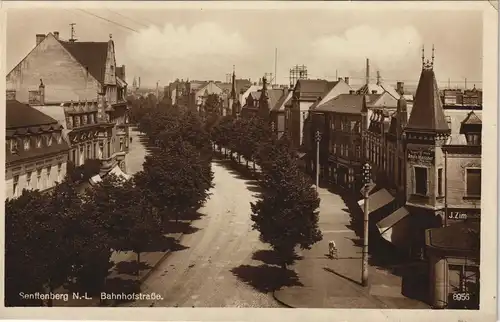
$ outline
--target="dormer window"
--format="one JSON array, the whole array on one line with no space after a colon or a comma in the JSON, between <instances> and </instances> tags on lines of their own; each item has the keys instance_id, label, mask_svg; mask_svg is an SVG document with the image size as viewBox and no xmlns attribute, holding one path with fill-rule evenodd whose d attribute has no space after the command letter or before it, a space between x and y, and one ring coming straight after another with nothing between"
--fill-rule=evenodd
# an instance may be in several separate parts
<instances>
[{"instance_id":1,"label":"dormer window","mask_svg":"<svg viewBox=\"0 0 500 322\"><path fill-rule=\"evenodd\" d=\"M40 148L41 147L41 143L42 141L41 137L37 137L36 140L36 148Z\"/></svg>"},{"instance_id":2,"label":"dormer window","mask_svg":"<svg viewBox=\"0 0 500 322\"><path fill-rule=\"evenodd\" d=\"M62 137L60 133L57 133L56 135L56 139L58 144L61 144L62 141Z\"/></svg>"},{"instance_id":3,"label":"dormer window","mask_svg":"<svg viewBox=\"0 0 500 322\"><path fill-rule=\"evenodd\" d=\"M481 135L478 133L467 133L466 136L467 144L470 145L481 145Z\"/></svg>"},{"instance_id":4,"label":"dormer window","mask_svg":"<svg viewBox=\"0 0 500 322\"><path fill-rule=\"evenodd\" d=\"M23 140L24 150L29 150L30 146L30 139L28 138L26 138Z\"/></svg>"}]
</instances>

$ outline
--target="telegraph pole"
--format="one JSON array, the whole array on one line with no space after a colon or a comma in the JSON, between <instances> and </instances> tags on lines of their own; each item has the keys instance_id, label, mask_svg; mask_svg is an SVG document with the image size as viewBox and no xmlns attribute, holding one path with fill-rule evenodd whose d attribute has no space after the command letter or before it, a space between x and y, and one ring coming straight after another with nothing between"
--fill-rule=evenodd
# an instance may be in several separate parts
<instances>
[{"instance_id":1,"label":"telegraph pole","mask_svg":"<svg viewBox=\"0 0 500 322\"><path fill-rule=\"evenodd\" d=\"M369 236L369 195L370 189L369 185L371 180L371 166L367 163L363 166L364 182L363 192L364 198L364 230L363 239L362 262L362 285L366 287L368 284L368 250L369 244L368 240Z\"/></svg>"},{"instance_id":2,"label":"telegraph pole","mask_svg":"<svg viewBox=\"0 0 500 322\"><path fill-rule=\"evenodd\" d=\"M320 155L320 147L321 135L320 131L316 131L315 135L316 145L316 189L317 191L319 187L319 183L320 165L320 159L319 161Z\"/></svg>"}]
</instances>

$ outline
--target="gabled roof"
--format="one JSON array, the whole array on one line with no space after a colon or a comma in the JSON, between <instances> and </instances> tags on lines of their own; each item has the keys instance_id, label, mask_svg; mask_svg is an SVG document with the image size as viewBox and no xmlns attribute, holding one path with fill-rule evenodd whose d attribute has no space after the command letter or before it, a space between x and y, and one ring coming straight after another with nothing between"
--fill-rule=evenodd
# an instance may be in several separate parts
<instances>
[{"instance_id":1,"label":"gabled roof","mask_svg":"<svg viewBox=\"0 0 500 322\"><path fill-rule=\"evenodd\" d=\"M422 71L416 93L413 106L406 130L421 132L433 132L450 133L443 110L435 75L433 69L428 69L424 68Z\"/></svg>"},{"instance_id":2,"label":"gabled roof","mask_svg":"<svg viewBox=\"0 0 500 322\"><path fill-rule=\"evenodd\" d=\"M54 119L30 106L26 104L21 103L16 100L6 100L6 129L27 128L39 126L44 125L56 125L59 123Z\"/></svg>"},{"instance_id":3,"label":"gabled roof","mask_svg":"<svg viewBox=\"0 0 500 322\"><path fill-rule=\"evenodd\" d=\"M276 104L272 109L272 111L284 111L285 109L286 104L290 101L293 95L293 91L289 90L288 91L283 93L279 100Z\"/></svg>"},{"instance_id":4,"label":"gabled roof","mask_svg":"<svg viewBox=\"0 0 500 322\"><path fill-rule=\"evenodd\" d=\"M382 94L384 91L384 89L380 86L376 84L368 83L370 84L365 84L357 90L357 94L371 94L375 91L376 93L374 94Z\"/></svg>"},{"instance_id":5,"label":"gabled roof","mask_svg":"<svg viewBox=\"0 0 500 322\"><path fill-rule=\"evenodd\" d=\"M274 108L278 103L283 95L283 90L281 89L268 89L267 92L268 92L269 104L269 108L270 110Z\"/></svg>"},{"instance_id":6,"label":"gabled roof","mask_svg":"<svg viewBox=\"0 0 500 322\"><path fill-rule=\"evenodd\" d=\"M58 40L61 44L83 67L87 69L90 74L100 83L104 83L104 78L106 63L108 48L108 42L69 42Z\"/></svg>"}]
</instances>

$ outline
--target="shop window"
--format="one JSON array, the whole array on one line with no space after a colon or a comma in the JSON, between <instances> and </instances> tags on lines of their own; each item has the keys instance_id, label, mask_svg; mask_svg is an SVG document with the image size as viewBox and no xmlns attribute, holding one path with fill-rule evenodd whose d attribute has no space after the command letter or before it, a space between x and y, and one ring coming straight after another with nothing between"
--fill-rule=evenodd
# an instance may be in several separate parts
<instances>
[{"instance_id":1,"label":"shop window","mask_svg":"<svg viewBox=\"0 0 500 322\"><path fill-rule=\"evenodd\" d=\"M37 187L40 191L41 190L44 188L42 182L42 169L38 169L37 172Z\"/></svg>"},{"instance_id":2,"label":"shop window","mask_svg":"<svg viewBox=\"0 0 500 322\"><path fill-rule=\"evenodd\" d=\"M61 180L62 164L63 163L58 163L57 170L57 181L60 182Z\"/></svg>"},{"instance_id":3,"label":"shop window","mask_svg":"<svg viewBox=\"0 0 500 322\"><path fill-rule=\"evenodd\" d=\"M470 169L466 169L466 196L469 197L480 197L481 195L481 169L475 168L468 168Z\"/></svg>"},{"instance_id":4,"label":"shop window","mask_svg":"<svg viewBox=\"0 0 500 322\"><path fill-rule=\"evenodd\" d=\"M414 189L414 193L418 195L427 196L428 190L428 172L426 167L422 167L416 166L414 168L414 178L415 182Z\"/></svg>"},{"instance_id":5,"label":"shop window","mask_svg":"<svg viewBox=\"0 0 500 322\"><path fill-rule=\"evenodd\" d=\"M50 187L50 182L51 168L49 165L46 169L47 186L48 187Z\"/></svg>"}]
</instances>

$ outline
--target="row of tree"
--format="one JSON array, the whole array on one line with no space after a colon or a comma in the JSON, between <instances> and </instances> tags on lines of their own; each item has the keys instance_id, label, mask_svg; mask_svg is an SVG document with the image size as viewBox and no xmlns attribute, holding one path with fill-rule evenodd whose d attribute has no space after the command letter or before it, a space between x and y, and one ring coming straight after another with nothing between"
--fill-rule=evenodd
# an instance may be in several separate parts
<instances>
[{"instance_id":1,"label":"row of tree","mask_svg":"<svg viewBox=\"0 0 500 322\"><path fill-rule=\"evenodd\" d=\"M296 258L296 248L307 249L323 238L318 226L320 199L309 177L302 172L299 163L296 152L286 135L278 139L268 119L257 115L249 118L234 118L230 116L220 118L218 123L210 129L211 138L220 151L224 147L224 156L229 150L229 156L234 160L240 162L240 156L244 157L248 166L248 160L261 169L258 178L262 190L259 199L251 205L252 212L253 228L260 232L260 239L271 246L279 257L282 267L286 269L287 265L292 264ZM236 158L232 157L235 152Z\"/></svg>"},{"instance_id":2,"label":"row of tree","mask_svg":"<svg viewBox=\"0 0 500 322\"><path fill-rule=\"evenodd\" d=\"M128 181L109 174L99 183L83 192L79 192L80 173L70 171L65 180L50 191L46 192L24 190L19 198L6 201L5 305L10 306L42 305L38 299L28 300L20 294L46 293L63 286L71 290L95 294L106 288L106 279L113 264L110 260L113 251L135 251L139 262L141 252L151 249L153 242L162 236L169 224L198 209L208 197L213 178L211 167L211 148L209 136L195 114L176 109L166 110L151 108L140 120L140 127L147 135L154 147L144 161L143 169Z\"/></svg>"}]
</instances>

